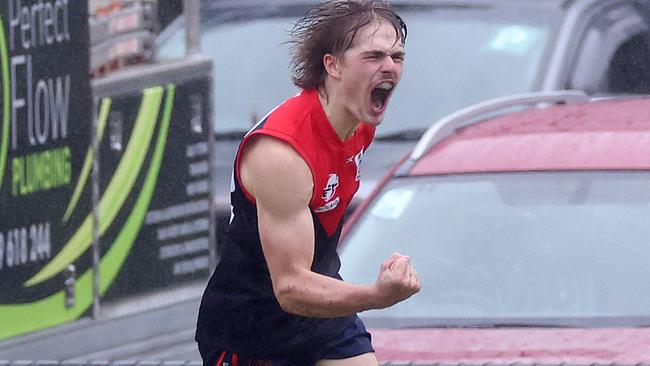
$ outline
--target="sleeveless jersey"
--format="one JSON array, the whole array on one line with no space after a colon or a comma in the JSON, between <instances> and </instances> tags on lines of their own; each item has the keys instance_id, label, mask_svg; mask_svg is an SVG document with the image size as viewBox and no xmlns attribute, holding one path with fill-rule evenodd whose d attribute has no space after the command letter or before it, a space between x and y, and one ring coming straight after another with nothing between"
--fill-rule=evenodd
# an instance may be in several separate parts
<instances>
[{"instance_id":1,"label":"sleeveless jersey","mask_svg":"<svg viewBox=\"0 0 650 366\"><path fill-rule=\"evenodd\" d=\"M257 222L257 212L253 197L244 189L240 181L239 166L241 152L251 137L262 134L279 139L289 144L300 154L311 170L314 187L309 207L312 215L315 233L314 256L311 271L339 279L340 260L336 251L344 213L359 185L361 160L374 135L374 128L362 123L351 137L344 141L339 138L325 115L316 90L307 90L286 101L271 112L244 137L238 151L233 174L231 200L233 210L226 238L219 248L220 261L207 286L201 302L197 327L196 340L203 349L228 350L249 356L270 358L286 355L308 355L314 353L324 344L336 338L346 326L356 320L356 315L336 318L309 318L290 314L282 310L274 294L268 268L262 251Z\"/></svg>"}]
</instances>

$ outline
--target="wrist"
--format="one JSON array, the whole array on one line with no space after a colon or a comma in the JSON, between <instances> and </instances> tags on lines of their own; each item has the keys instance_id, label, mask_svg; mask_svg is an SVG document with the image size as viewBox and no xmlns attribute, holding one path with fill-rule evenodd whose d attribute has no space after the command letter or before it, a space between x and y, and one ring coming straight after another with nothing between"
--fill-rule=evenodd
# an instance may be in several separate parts
<instances>
[{"instance_id":1,"label":"wrist","mask_svg":"<svg viewBox=\"0 0 650 366\"><path fill-rule=\"evenodd\" d=\"M384 297L382 292L377 283L368 286L368 292L366 308L363 310L382 309L386 307L384 303Z\"/></svg>"}]
</instances>

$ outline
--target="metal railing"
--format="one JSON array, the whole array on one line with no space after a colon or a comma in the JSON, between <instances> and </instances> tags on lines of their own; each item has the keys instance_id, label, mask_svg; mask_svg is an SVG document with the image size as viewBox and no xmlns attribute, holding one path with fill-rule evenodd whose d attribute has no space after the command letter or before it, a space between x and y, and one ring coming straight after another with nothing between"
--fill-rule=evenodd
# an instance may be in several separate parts
<instances>
[{"instance_id":1,"label":"metal railing","mask_svg":"<svg viewBox=\"0 0 650 366\"><path fill-rule=\"evenodd\" d=\"M550 104L571 104L588 102L590 98L584 91L567 90L569 91L562 91L537 92L508 96L487 100L459 110L435 122L423 135L414 148L410 156L410 160L417 160L420 158L435 145L447 137L455 133L458 129L484 121L488 117L493 117L525 107L534 107L542 105L546 106Z\"/></svg>"}]
</instances>

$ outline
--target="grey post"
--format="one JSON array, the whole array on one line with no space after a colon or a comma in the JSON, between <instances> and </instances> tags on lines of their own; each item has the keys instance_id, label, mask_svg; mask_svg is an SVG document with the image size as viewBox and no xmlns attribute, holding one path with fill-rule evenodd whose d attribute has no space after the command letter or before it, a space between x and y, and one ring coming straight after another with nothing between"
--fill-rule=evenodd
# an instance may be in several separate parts
<instances>
[{"instance_id":1,"label":"grey post","mask_svg":"<svg viewBox=\"0 0 650 366\"><path fill-rule=\"evenodd\" d=\"M99 184L100 177L99 172L100 166L99 155L99 147L100 143L97 130L98 116L100 105L100 99L96 97L94 99L92 116L91 139L93 155L93 160L91 176L92 186L92 229L93 243L92 247L93 281L93 298L92 317L97 320L100 315L100 275L99 266L100 248L98 207L100 191Z\"/></svg>"},{"instance_id":2,"label":"grey post","mask_svg":"<svg viewBox=\"0 0 650 366\"><path fill-rule=\"evenodd\" d=\"M200 53L200 11L199 0L184 0L183 9L186 22L186 53L188 56Z\"/></svg>"}]
</instances>

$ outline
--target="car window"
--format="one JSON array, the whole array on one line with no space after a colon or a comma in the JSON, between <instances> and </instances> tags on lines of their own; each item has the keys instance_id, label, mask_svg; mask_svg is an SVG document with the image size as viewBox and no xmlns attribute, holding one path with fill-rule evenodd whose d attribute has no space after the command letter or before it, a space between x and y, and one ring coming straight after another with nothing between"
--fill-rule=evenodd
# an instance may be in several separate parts
<instances>
[{"instance_id":1,"label":"car window","mask_svg":"<svg viewBox=\"0 0 650 366\"><path fill-rule=\"evenodd\" d=\"M214 125L215 131L223 133L248 130L262 117L283 100L298 92L291 82L289 74L289 46L284 43L287 39L287 30L291 29L293 18L270 18L220 24L203 24L201 31L201 52L213 60L213 76L214 80L213 91ZM185 52L184 46L185 28L180 28L168 41L163 44L158 52L160 58L177 58Z\"/></svg>"},{"instance_id":2,"label":"car window","mask_svg":"<svg viewBox=\"0 0 650 366\"><path fill-rule=\"evenodd\" d=\"M604 91L615 93L640 94L650 94L650 53L650 32L644 32L636 35L620 46L616 51L609 65L606 76L607 83Z\"/></svg>"},{"instance_id":3,"label":"car window","mask_svg":"<svg viewBox=\"0 0 650 366\"><path fill-rule=\"evenodd\" d=\"M397 179L388 185L365 212L343 244L341 255L343 279L355 283L372 283L378 274L379 264L395 251L410 255L421 276L422 291L408 300L388 309L363 313L369 318L502 319L550 318L557 319L575 319L650 316L650 298L636 296L650 290L650 226L647 221L650 216L650 173L625 172L565 172L561 173L512 173Z\"/></svg>"},{"instance_id":4,"label":"car window","mask_svg":"<svg viewBox=\"0 0 650 366\"><path fill-rule=\"evenodd\" d=\"M427 128L434 121L456 110L481 101L504 95L528 92L535 89L543 56L549 41L551 27L555 22L554 13L541 11L536 18L513 9L495 11L487 9L474 10L453 8L403 13L409 32L406 47L406 62L402 81L397 90L386 113L385 122L378 130L378 134L395 132L401 129Z\"/></svg>"},{"instance_id":5,"label":"car window","mask_svg":"<svg viewBox=\"0 0 650 366\"><path fill-rule=\"evenodd\" d=\"M622 3L610 8L601 9L602 13L596 14L588 24L579 46L577 57L567 88L580 89L592 93L612 93L643 94L650 93L650 71L647 66L650 61L650 24L647 16L642 15L642 9L638 9L630 3Z\"/></svg>"},{"instance_id":6,"label":"car window","mask_svg":"<svg viewBox=\"0 0 650 366\"><path fill-rule=\"evenodd\" d=\"M425 129L435 120L457 109L488 98L533 90L552 29L559 17L556 13L546 10L537 11L534 15L515 9L476 9L463 7L408 10L400 12L410 28L406 47L407 59L404 75L378 134L391 134L402 130ZM297 18L288 16L214 24L207 18L202 26L202 53L214 60L214 91L215 131L248 130L252 122L298 91L291 83L289 64L288 32ZM160 58L180 57L184 51L184 30L180 29L157 51Z\"/></svg>"}]
</instances>

